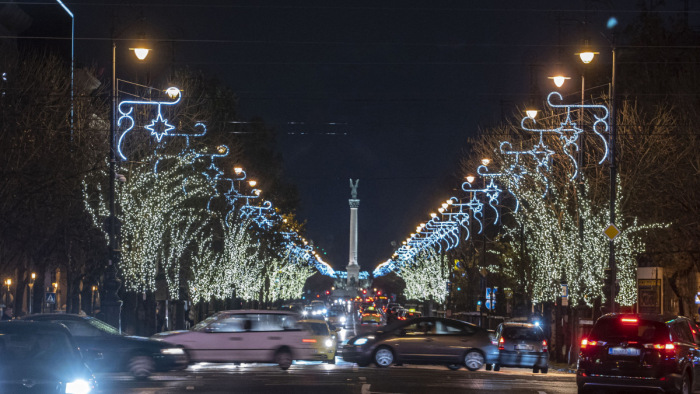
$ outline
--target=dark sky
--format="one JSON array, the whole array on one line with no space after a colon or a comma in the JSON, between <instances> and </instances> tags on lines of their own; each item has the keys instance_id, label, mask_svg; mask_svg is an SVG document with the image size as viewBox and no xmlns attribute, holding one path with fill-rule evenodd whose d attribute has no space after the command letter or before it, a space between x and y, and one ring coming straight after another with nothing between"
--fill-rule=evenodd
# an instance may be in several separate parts
<instances>
[{"instance_id":1,"label":"dark sky","mask_svg":"<svg viewBox=\"0 0 700 394\"><path fill-rule=\"evenodd\" d=\"M117 23L130 35L140 15L148 22L147 34L167 40L154 47L153 61L201 68L222 80L239 95L242 117L261 116L279 132L279 146L284 158L287 177L299 187L302 201L299 219L308 219L308 236L328 253L325 260L343 271L348 259L350 178L359 178L359 264L369 272L393 253L392 240L400 243L431 210L453 193L458 158L468 139L527 102L534 82L544 98L552 83L545 77L558 56L573 63L575 48L586 37L603 52L599 67L609 64L609 48L603 34L607 17L615 15L624 23L636 15L635 0L615 1L525 1L521 0L483 1L409 1L213 0L139 1L124 5L97 0L65 1L76 15L77 56L80 60L101 59L102 64L110 59L109 31L114 11ZM683 1L668 1L678 8Z\"/></svg>"}]
</instances>

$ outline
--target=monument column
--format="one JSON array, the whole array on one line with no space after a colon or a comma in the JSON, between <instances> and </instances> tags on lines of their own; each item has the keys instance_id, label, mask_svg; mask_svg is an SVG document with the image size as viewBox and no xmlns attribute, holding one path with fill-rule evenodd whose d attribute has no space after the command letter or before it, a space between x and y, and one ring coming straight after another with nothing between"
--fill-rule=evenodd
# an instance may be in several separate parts
<instances>
[{"instance_id":1,"label":"monument column","mask_svg":"<svg viewBox=\"0 0 700 394\"><path fill-rule=\"evenodd\" d=\"M352 198L349 199L350 211L350 231L349 254L349 263L347 267L347 283L348 289L356 289L359 285L359 274L360 268L358 264L358 209L361 201L357 198L357 188L359 184L359 179L354 181L350 179L351 194Z\"/></svg>"}]
</instances>

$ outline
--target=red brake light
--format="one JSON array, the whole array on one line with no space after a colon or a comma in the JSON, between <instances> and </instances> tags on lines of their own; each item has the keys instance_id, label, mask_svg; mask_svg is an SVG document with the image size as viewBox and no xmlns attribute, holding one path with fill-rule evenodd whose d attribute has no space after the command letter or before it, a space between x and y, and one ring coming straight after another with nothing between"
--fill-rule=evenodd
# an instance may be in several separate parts
<instances>
[{"instance_id":1,"label":"red brake light","mask_svg":"<svg viewBox=\"0 0 700 394\"><path fill-rule=\"evenodd\" d=\"M638 323L638 319L636 318L621 318L621 322L624 324L636 324Z\"/></svg>"},{"instance_id":2,"label":"red brake light","mask_svg":"<svg viewBox=\"0 0 700 394\"><path fill-rule=\"evenodd\" d=\"M675 350L675 345L672 343L669 343L665 344L655 344L653 345L654 349L660 350L664 350L668 351Z\"/></svg>"},{"instance_id":3,"label":"red brake light","mask_svg":"<svg viewBox=\"0 0 700 394\"><path fill-rule=\"evenodd\" d=\"M586 339L582 339L580 348L582 349L586 349L588 345L589 346L594 346L598 345L598 341L590 341Z\"/></svg>"},{"instance_id":4,"label":"red brake light","mask_svg":"<svg viewBox=\"0 0 700 394\"><path fill-rule=\"evenodd\" d=\"M543 352L547 352L548 348L547 341L545 340L542 341L542 346Z\"/></svg>"},{"instance_id":5,"label":"red brake light","mask_svg":"<svg viewBox=\"0 0 700 394\"><path fill-rule=\"evenodd\" d=\"M499 350L503 350L505 349L504 346L504 339L505 338L501 337L498 342L498 348Z\"/></svg>"}]
</instances>

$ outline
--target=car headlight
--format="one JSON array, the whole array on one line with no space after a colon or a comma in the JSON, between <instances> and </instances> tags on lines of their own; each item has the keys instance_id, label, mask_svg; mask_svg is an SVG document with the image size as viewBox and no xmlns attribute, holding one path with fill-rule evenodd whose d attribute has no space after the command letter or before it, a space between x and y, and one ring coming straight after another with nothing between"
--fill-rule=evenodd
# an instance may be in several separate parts
<instances>
[{"instance_id":1,"label":"car headlight","mask_svg":"<svg viewBox=\"0 0 700 394\"><path fill-rule=\"evenodd\" d=\"M345 323L346 322L346 318L345 316L341 316L339 320L340 320L341 323Z\"/></svg>"},{"instance_id":2,"label":"car headlight","mask_svg":"<svg viewBox=\"0 0 700 394\"><path fill-rule=\"evenodd\" d=\"M185 353L183 349L181 348L165 348L160 350L160 353L166 355L184 355Z\"/></svg>"},{"instance_id":3,"label":"car headlight","mask_svg":"<svg viewBox=\"0 0 700 394\"><path fill-rule=\"evenodd\" d=\"M363 337L356 340L355 340L353 344L356 345L363 345L367 343L370 339L374 339L374 337L373 336L369 336L367 337Z\"/></svg>"},{"instance_id":4,"label":"car headlight","mask_svg":"<svg viewBox=\"0 0 700 394\"><path fill-rule=\"evenodd\" d=\"M88 381L81 379L77 379L66 384L66 389L65 394L86 394L90 393L93 387Z\"/></svg>"},{"instance_id":5,"label":"car headlight","mask_svg":"<svg viewBox=\"0 0 700 394\"><path fill-rule=\"evenodd\" d=\"M331 339L327 339L325 342L326 347L333 347L333 341Z\"/></svg>"}]
</instances>

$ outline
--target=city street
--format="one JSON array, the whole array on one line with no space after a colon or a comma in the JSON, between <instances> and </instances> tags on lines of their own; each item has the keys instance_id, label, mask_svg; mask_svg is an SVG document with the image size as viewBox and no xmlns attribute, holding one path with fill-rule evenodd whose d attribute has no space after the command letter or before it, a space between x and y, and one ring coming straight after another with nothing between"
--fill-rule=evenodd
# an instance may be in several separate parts
<instances>
[{"instance_id":1,"label":"city street","mask_svg":"<svg viewBox=\"0 0 700 394\"><path fill-rule=\"evenodd\" d=\"M334 394L405 393L504 393L539 394L572 393L576 391L574 374L551 372L547 374L536 374L524 369L503 369L499 372L485 371L470 372L465 369L452 371L440 366L405 366L382 369L374 367L359 368L353 364L340 362L336 365L318 364L295 364L287 371L280 370L277 366L269 365L198 364L178 373L159 374L144 382L134 381L130 376L113 374L100 376L101 393L237 393L330 393Z\"/></svg>"}]
</instances>

